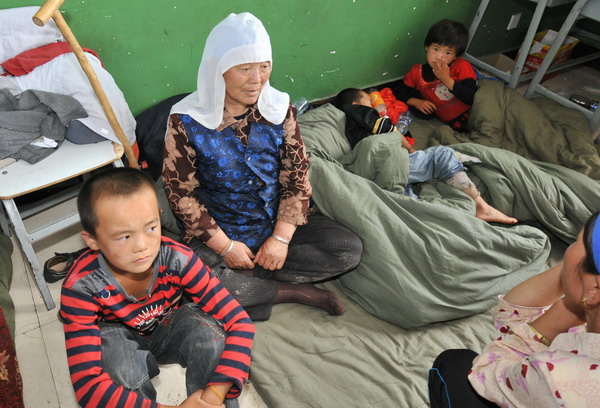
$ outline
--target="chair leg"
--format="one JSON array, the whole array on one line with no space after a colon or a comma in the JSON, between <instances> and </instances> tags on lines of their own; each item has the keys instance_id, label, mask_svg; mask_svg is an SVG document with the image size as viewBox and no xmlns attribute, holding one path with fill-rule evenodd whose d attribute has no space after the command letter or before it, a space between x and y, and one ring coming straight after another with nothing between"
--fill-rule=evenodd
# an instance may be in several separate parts
<instances>
[{"instance_id":1,"label":"chair leg","mask_svg":"<svg viewBox=\"0 0 600 408\"><path fill-rule=\"evenodd\" d=\"M36 255L33 249L30 237L26 230L17 207L12 199L2 201L7 215L14 229L22 250L26 257L31 267L32 273L38 287L41 293L47 309L50 310L54 308L55 304L53 300L46 281L44 280L42 267L41 268Z\"/></svg>"}]
</instances>

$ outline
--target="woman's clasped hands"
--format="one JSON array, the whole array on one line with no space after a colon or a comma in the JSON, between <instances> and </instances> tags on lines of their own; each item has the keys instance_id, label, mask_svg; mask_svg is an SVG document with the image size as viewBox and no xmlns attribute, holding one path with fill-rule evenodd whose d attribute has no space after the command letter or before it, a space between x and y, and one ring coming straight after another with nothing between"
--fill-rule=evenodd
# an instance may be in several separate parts
<instances>
[{"instance_id":1,"label":"woman's clasped hands","mask_svg":"<svg viewBox=\"0 0 600 408\"><path fill-rule=\"evenodd\" d=\"M223 259L226 265L232 269L253 269L256 265L260 266L266 270L272 271L281 269L287 257L288 249L287 245L269 237L254 255L245 243L238 241L233 241L233 245L232 249Z\"/></svg>"}]
</instances>

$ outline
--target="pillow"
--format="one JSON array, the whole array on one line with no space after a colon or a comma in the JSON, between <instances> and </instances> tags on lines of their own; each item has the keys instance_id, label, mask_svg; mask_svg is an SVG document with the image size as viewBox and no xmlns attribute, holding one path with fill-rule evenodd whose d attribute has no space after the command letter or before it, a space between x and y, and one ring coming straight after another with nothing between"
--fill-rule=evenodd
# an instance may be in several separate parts
<instances>
[{"instance_id":1,"label":"pillow","mask_svg":"<svg viewBox=\"0 0 600 408\"><path fill-rule=\"evenodd\" d=\"M57 41L65 41L54 21L51 18L44 27L37 26L32 20L33 15L39 10L39 7L31 6L33 7L24 7L5 9L0 10L0 63L12 58L21 53L28 50Z\"/></svg>"},{"instance_id":2,"label":"pillow","mask_svg":"<svg viewBox=\"0 0 600 408\"><path fill-rule=\"evenodd\" d=\"M78 120L72 120L69 124L66 131L65 138L71 142L75 144L88 144L100 142L107 139L98 134L82 123Z\"/></svg>"},{"instance_id":3,"label":"pillow","mask_svg":"<svg viewBox=\"0 0 600 408\"><path fill-rule=\"evenodd\" d=\"M308 111L298 117L298 122L302 138L308 151L315 149L321 150L325 152L334 159L338 160L343 156L353 150L352 149L345 135L345 128L346 118L344 113L330 104L326 104Z\"/></svg>"}]
</instances>

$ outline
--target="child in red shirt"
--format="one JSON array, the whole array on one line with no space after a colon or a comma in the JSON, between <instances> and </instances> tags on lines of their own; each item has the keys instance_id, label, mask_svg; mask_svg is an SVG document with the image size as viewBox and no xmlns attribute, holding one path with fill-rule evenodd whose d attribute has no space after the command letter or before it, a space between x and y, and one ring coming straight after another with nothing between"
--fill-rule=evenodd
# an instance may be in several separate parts
<instances>
[{"instance_id":1,"label":"child in red shirt","mask_svg":"<svg viewBox=\"0 0 600 408\"><path fill-rule=\"evenodd\" d=\"M430 29L424 42L427 59L427 64L415 64L405 76L402 84L393 90L397 99L406 103L417 116L423 118L429 118L434 115L457 131L467 132L468 117L475 93L477 89L476 74L471 64L459 56L463 54L468 43L468 29L461 23L445 19L434 24Z\"/></svg>"}]
</instances>

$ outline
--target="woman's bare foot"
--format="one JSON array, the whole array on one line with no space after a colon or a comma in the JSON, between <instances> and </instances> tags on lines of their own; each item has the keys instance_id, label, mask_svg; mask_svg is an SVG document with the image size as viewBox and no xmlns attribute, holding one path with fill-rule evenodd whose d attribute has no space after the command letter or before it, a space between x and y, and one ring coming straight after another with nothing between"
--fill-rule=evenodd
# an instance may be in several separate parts
<instances>
[{"instance_id":1,"label":"woman's bare foot","mask_svg":"<svg viewBox=\"0 0 600 408\"><path fill-rule=\"evenodd\" d=\"M474 199L476 203L476 217L481 219L487 222L492 222L508 224L514 224L518 222L518 220L512 217L510 217L488 204L480 195Z\"/></svg>"},{"instance_id":2,"label":"woman's bare foot","mask_svg":"<svg viewBox=\"0 0 600 408\"><path fill-rule=\"evenodd\" d=\"M332 315L340 315L344 314L345 310L343 305L333 292L318 288L312 284L302 284L278 283L277 288L276 303L299 303L323 309Z\"/></svg>"}]
</instances>

